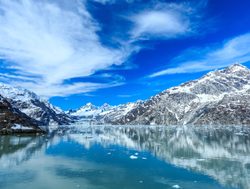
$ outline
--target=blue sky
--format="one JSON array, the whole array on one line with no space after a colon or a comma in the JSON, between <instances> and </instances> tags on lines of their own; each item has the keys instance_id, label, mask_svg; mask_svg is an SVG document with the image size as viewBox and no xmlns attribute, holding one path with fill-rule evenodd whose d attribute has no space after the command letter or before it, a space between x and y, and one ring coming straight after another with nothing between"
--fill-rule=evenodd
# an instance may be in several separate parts
<instances>
[{"instance_id":1,"label":"blue sky","mask_svg":"<svg viewBox=\"0 0 250 189\"><path fill-rule=\"evenodd\" d=\"M100 105L106 102L114 105L140 99L146 99L168 88L190 80L198 78L209 71L225 67L236 62L249 66L250 58L250 0L244 0L174 0L170 1L156 0L30 0L0 0L0 82L23 87L33 91L40 95L49 99L54 104L64 109L75 109L89 102Z\"/></svg>"}]
</instances>

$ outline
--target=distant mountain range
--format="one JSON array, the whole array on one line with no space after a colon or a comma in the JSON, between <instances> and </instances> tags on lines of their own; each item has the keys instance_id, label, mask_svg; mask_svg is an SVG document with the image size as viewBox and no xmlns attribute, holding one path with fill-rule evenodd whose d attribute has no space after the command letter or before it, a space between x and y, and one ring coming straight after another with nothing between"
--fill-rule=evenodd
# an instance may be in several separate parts
<instances>
[{"instance_id":1,"label":"distant mountain range","mask_svg":"<svg viewBox=\"0 0 250 189\"><path fill-rule=\"evenodd\" d=\"M5 133L25 130L26 131L39 131L39 126L62 125L67 125L77 121L91 122L94 124L115 124L122 125L126 124L137 125L250 125L250 70L244 66L239 64L235 64L224 69L210 72L199 79L188 82L166 90L144 101L132 102L115 106L105 104L99 107L89 103L77 110L72 110L65 112L50 104L48 101L41 98L34 93L25 89L4 84L0 84L0 132Z\"/></svg>"},{"instance_id":2,"label":"distant mountain range","mask_svg":"<svg viewBox=\"0 0 250 189\"><path fill-rule=\"evenodd\" d=\"M89 103L78 110L69 112L69 115L72 115L82 119L90 119L96 123L102 124L106 123L111 124L160 125L237 125L250 125L250 70L244 66L239 64L235 64L224 69L210 72L199 79L182 84L179 86L168 89L156 95L145 101L138 101L134 103L129 103L116 106L112 106L105 104L106 109L102 107L97 107Z\"/></svg>"}]
</instances>

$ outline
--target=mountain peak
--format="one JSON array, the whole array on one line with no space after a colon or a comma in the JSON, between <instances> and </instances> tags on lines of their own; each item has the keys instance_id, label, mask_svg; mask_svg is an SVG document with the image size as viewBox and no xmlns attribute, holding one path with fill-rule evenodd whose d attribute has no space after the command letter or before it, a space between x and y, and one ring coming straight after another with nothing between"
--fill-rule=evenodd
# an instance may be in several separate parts
<instances>
[{"instance_id":1,"label":"mountain peak","mask_svg":"<svg viewBox=\"0 0 250 189\"><path fill-rule=\"evenodd\" d=\"M98 108L90 102L87 103L81 107L80 108L80 109L76 111L86 111L95 110Z\"/></svg>"},{"instance_id":2,"label":"mountain peak","mask_svg":"<svg viewBox=\"0 0 250 189\"><path fill-rule=\"evenodd\" d=\"M101 106L111 106L107 103L105 103Z\"/></svg>"},{"instance_id":3,"label":"mountain peak","mask_svg":"<svg viewBox=\"0 0 250 189\"><path fill-rule=\"evenodd\" d=\"M236 63L234 64L233 64L225 69L232 72L245 71L249 71L249 69L241 64L240 63Z\"/></svg>"},{"instance_id":4,"label":"mountain peak","mask_svg":"<svg viewBox=\"0 0 250 189\"><path fill-rule=\"evenodd\" d=\"M87 102L85 106L92 106L94 105L90 102L88 102L88 104Z\"/></svg>"},{"instance_id":5,"label":"mountain peak","mask_svg":"<svg viewBox=\"0 0 250 189\"><path fill-rule=\"evenodd\" d=\"M103 104L103 105L98 108L103 109L108 109L112 107L110 104L106 103Z\"/></svg>"}]
</instances>

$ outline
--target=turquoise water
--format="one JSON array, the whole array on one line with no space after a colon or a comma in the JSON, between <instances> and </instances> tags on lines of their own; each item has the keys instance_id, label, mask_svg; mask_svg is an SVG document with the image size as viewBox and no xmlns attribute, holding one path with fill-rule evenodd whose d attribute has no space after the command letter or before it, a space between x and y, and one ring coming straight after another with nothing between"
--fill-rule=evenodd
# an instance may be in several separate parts
<instances>
[{"instance_id":1,"label":"turquoise water","mask_svg":"<svg viewBox=\"0 0 250 189\"><path fill-rule=\"evenodd\" d=\"M60 131L54 131L48 135L32 136L1 136L0 141L0 189L72 189L76 188L93 189L169 189L174 188L197 189L201 188L208 189L250 189L250 138L249 131L239 127L216 128L208 127L140 127L132 126L120 127L100 126L94 127L78 126L70 129L66 128Z\"/></svg>"}]
</instances>

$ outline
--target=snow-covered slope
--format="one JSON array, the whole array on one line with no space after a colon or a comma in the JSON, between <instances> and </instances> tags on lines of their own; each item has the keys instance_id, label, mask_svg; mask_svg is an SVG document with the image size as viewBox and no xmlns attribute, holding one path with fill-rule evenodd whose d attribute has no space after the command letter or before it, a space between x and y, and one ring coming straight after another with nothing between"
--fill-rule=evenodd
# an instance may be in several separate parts
<instances>
[{"instance_id":1,"label":"snow-covered slope","mask_svg":"<svg viewBox=\"0 0 250 189\"><path fill-rule=\"evenodd\" d=\"M124 104L122 104L117 106L113 106L109 111L107 111L100 113L98 121L102 123L112 123L113 120L115 120L128 119L123 121L127 121L129 122L130 121L129 118L126 118L126 115L129 115L131 111L132 111L142 103L143 102L139 100L135 103L131 102Z\"/></svg>"},{"instance_id":2,"label":"snow-covered slope","mask_svg":"<svg viewBox=\"0 0 250 189\"><path fill-rule=\"evenodd\" d=\"M12 106L33 119L40 122L43 125L57 125L68 124L72 121L71 118L58 108L52 105L46 100L42 99L39 97L34 93L25 89L18 87L12 87L12 86L0 83L0 95L2 95Z\"/></svg>"},{"instance_id":3,"label":"snow-covered slope","mask_svg":"<svg viewBox=\"0 0 250 189\"><path fill-rule=\"evenodd\" d=\"M176 87L173 87L158 94L145 101L139 101L135 103L129 103L113 107L106 111L99 113L99 107L95 111L95 118L98 118L97 121L102 123L119 124L125 124L168 125L183 125L187 124L206 125L211 124L226 125L231 124L250 125L250 70L244 66L239 64L235 64L224 69L211 72L199 79L188 82Z\"/></svg>"}]
</instances>

